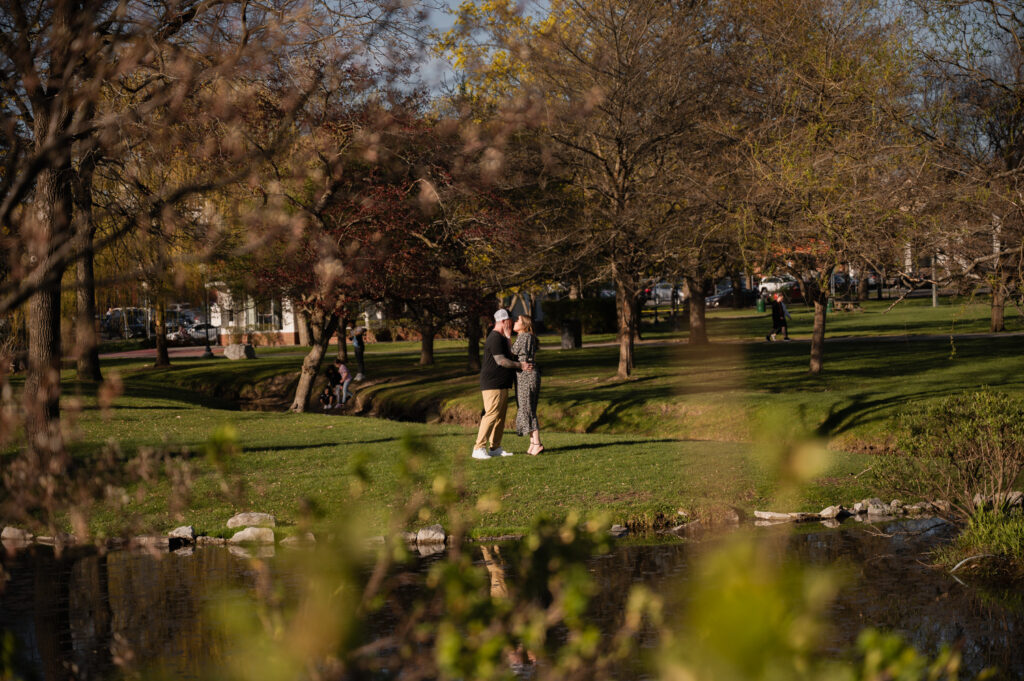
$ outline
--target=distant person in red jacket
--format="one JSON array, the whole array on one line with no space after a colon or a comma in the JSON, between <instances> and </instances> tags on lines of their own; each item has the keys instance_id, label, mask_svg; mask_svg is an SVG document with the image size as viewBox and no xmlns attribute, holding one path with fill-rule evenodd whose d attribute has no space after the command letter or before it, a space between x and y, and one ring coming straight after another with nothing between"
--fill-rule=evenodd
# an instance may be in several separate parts
<instances>
[{"instance_id":1,"label":"distant person in red jacket","mask_svg":"<svg viewBox=\"0 0 1024 681\"><path fill-rule=\"evenodd\" d=\"M766 336L766 340L775 342L777 334L783 333L783 340L790 340L788 333L788 325L787 321L791 316L785 304L781 293L774 293L771 300L772 328L770 333Z\"/></svg>"}]
</instances>

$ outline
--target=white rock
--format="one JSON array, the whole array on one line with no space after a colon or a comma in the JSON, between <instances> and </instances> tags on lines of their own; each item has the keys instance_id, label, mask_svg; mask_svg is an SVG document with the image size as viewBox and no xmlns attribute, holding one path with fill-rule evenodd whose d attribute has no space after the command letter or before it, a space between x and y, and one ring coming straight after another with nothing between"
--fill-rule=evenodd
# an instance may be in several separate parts
<instances>
[{"instance_id":1,"label":"white rock","mask_svg":"<svg viewBox=\"0 0 1024 681\"><path fill-rule=\"evenodd\" d=\"M193 556L195 549L191 546L184 546L173 551L173 554L180 556Z\"/></svg>"},{"instance_id":2,"label":"white rock","mask_svg":"<svg viewBox=\"0 0 1024 681\"><path fill-rule=\"evenodd\" d=\"M227 521L227 528L246 527L276 527L276 520L274 516L266 513L250 512L244 512L235 515Z\"/></svg>"},{"instance_id":3,"label":"white rock","mask_svg":"<svg viewBox=\"0 0 1024 681\"><path fill-rule=\"evenodd\" d=\"M782 513L767 511L754 511L754 515L756 519L778 522L787 522L793 520L790 513Z\"/></svg>"},{"instance_id":4,"label":"white rock","mask_svg":"<svg viewBox=\"0 0 1024 681\"><path fill-rule=\"evenodd\" d=\"M801 522L813 520L820 520L820 515L816 513L804 513L800 512L788 513L782 513L766 511L754 511L755 518L773 522Z\"/></svg>"},{"instance_id":5,"label":"white rock","mask_svg":"<svg viewBox=\"0 0 1024 681\"><path fill-rule=\"evenodd\" d=\"M31 542L33 538L32 533L22 529L10 526L5 526L0 534L0 539L7 541Z\"/></svg>"},{"instance_id":6,"label":"white rock","mask_svg":"<svg viewBox=\"0 0 1024 681\"><path fill-rule=\"evenodd\" d=\"M233 535L228 541L232 544L252 543L261 544L273 544L274 540L274 534L272 529L265 527L248 527Z\"/></svg>"},{"instance_id":7,"label":"white rock","mask_svg":"<svg viewBox=\"0 0 1024 681\"><path fill-rule=\"evenodd\" d=\"M170 539L178 539L193 543L196 538L194 526L179 526L167 534Z\"/></svg>"},{"instance_id":8,"label":"white rock","mask_svg":"<svg viewBox=\"0 0 1024 681\"><path fill-rule=\"evenodd\" d=\"M841 527L841 523L833 518L826 518L821 520L821 524L828 528L833 529Z\"/></svg>"},{"instance_id":9,"label":"white rock","mask_svg":"<svg viewBox=\"0 0 1024 681\"><path fill-rule=\"evenodd\" d=\"M841 505L837 506L830 506L820 511L818 515L824 519L834 519L843 512L844 508Z\"/></svg>"},{"instance_id":10,"label":"white rock","mask_svg":"<svg viewBox=\"0 0 1024 681\"><path fill-rule=\"evenodd\" d=\"M609 530L609 532L612 536L617 538L625 536L629 533L629 529L624 526L619 524L613 524Z\"/></svg>"},{"instance_id":11,"label":"white rock","mask_svg":"<svg viewBox=\"0 0 1024 681\"><path fill-rule=\"evenodd\" d=\"M249 344L230 344L225 347L223 355L230 360L251 359L255 359L255 352L253 346Z\"/></svg>"},{"instance_id":12,"label":"white rock","mask_svg":"<svg viewBox=\"0 0 1024 681\"><path fill-rule=\"evenodd\" d=\"M890 507L876 499L867 505L867 514L870 516L885 516L890 515Z\"/></svg>"},{"instance_id":13,"label":"white rock","mask_svg":"<svg viewBox=\"0 0 1024 681\"><path fill-rule=\"evenodd\" d=\"M408 544L413 544L417 543L417 537L419 535L415 532L405 532L402 536L405 543ZM380 543L385 543L382 536Z\"/></svg>"},{"instance_id":14,"label":"white rock","mask_svg":"<svg viewBox=\"0 0 1024 681\"><path fill-rule=\"evenodd\" d=\"M853 506L852 510L855 515L859 515L866 512L866 507L863 502L856 502Z\"/></svg>"},{"instance_id":15,"label":"white rock","mask_svg":"<svg viewBox=\"0 0 1024 681\"><path fill-rule=\"evenodd\" d=\"M994 498L998 505L1002 508L1012 508L1024 505L1024 493L1017 491L1011 491L997 494Z\"/></svg>"},{"instance_id":16,"label":"white rock","mask_svg":"<svg viewBox=\"0 0 1024 681\"><path fill-rule=\"evenodd\" d=\"M418 530L416 539L417 544L421 544L444 543L446 538L445 531L441 525L437 524Z\"/></svg>"}]
</instances>

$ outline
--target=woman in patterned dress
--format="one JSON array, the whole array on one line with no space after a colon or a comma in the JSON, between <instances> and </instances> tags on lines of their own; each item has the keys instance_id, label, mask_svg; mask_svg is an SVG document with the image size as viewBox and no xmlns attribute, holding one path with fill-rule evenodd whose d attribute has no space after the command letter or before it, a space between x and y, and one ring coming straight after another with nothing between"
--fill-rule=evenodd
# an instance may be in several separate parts
<instances>
[{"instance_id":1,"label":"woman in patterned dress","mask_svg":"<svg viewBox=\"0 0 1024 681\"><path fill-rule=\"evenodd\" d=\"M537 409L540 380L539 370L535 366L533 371L521 371L517 373L516 391L518 408L515 424L516 431L521 436L529 435L531 442L527 454L538 455L544 448L540 442ZM534 363L539 344L536 336L533 332L532 320L530 316L520 315L512 328L518 335L511 349L512 354L516 355L520 362Z\"/></svg>"}]
</instances>

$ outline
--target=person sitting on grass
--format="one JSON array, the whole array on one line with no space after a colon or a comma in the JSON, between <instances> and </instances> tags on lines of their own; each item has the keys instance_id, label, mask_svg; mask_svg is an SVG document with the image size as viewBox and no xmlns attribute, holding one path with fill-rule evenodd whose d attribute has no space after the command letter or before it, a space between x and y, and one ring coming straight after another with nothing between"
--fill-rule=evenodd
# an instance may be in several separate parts
<instances>
[{"instance_id":1,"label":"person sitting on grass","mask_svg":"<svg viewBox=\"0 0 1024 681\"><path fill-rule=\"evenodd\" d=\"M332 395L332 399L330 408L335 408L340 407L340 392L342 380L341 373L339 368L340 360L337 360L326 368L325 373L328 383L328 389Z\"/></svg>"},{"instance_id":2,"label":"person sitting on grass","mask_svg":"<svg viewBox=\"0 0 1024 681\"><path fill-rule=\"evenodd\" d=\"M333 394L331 388L328 386L325 387L318 397L318 400L322 406L323 410L326 411L330 410L333 402Z\"/></svg>"}]
</instances>

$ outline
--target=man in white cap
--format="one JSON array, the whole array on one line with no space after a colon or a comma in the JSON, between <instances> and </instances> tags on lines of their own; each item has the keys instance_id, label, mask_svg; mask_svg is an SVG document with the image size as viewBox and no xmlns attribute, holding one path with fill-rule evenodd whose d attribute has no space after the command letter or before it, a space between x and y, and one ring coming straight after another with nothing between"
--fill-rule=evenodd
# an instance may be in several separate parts
<instances>
[{"instance_id":1,"label":"man in white cap","mask_svg":"<svg viewBox=\"0 0 1024 681\"><path fill-rule=\"evenodd\" d=\"M505 451L501 446L505 425L509 389L514 385L516 370L530 371L534 369L531 363L519 363L511 352L509 340L514 325L506 309L499 309L494 313L495 325L485 341L480 379L484 410L472 455L473 459L487 459L499 456L513 456L512 452Z\"/></svg>"}]
</instances>

